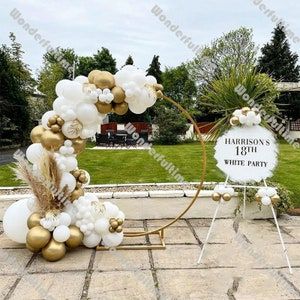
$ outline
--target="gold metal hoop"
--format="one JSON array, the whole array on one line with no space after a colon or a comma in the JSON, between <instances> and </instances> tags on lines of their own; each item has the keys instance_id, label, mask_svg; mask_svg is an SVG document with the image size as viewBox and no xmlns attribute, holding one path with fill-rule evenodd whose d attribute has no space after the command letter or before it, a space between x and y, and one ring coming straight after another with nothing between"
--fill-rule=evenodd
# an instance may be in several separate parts
<instances>
[{"instance_id":1,"label":"gold metal hoop","mask_svg":"<svg viewBox=\"0 0 300 300\"><path fill-rule=\"evenodd\" d=\"M157 229L149 231L139 232L124 232L124 236L127 237L131 237L144 236L146 235L159 233L176 222L190 209L197 199L203 187L206 173L207 160L206 157L206 150L205 143L203 139L200 131L195 121L186 109L185 109L178 103L172 99L164 95L163 94L163 99L167 101L177 107L180 112L192 123L197 133L197 136L201 146L203 152L202 161L202 173L200 179L199 185L195 195L189 204L180 214L167 224Z\"/></svg>"}]
</instances>

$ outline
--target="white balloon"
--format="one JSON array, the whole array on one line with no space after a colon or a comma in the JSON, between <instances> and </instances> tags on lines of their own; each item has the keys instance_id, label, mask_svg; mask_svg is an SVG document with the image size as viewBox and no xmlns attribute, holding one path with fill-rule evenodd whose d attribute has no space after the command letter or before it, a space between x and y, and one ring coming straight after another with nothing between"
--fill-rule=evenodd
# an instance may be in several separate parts
<instances>
[{"instance_id":1,"label":"white balloon","mask_svg":"<svg viewBox=\"0 0 300 300\"><path fill-rule=\"evenodd\" d=\"M58 228L57 226L53 232L53 236L54 240L58 242L62 242L62 243L66 241L70 238L70 231L69 227L68 227L64 225L59 225Z\"/></svg>"},{"instance_id":2,"label":"white balloon","mask_svg":"<svg viewBox=\"0 0 300 300\"><path fill-rule=\"evenodd\" d=\"M73 139L79 137L80 134L83 127L81 123L80 122L76 120L71 120L73 121L68 121L63 124L62 129L62 133L68 138Z\"/></svg>"},{"instance_id":3,"label":"white balloon","mask_svg":"<svg viewBox=\"0 0 300 300\"><path fill-rule=\"evenodd\" d=\"M118 218L122 219L124 222L125 218L125 214L121 211L119 209L119 213L117 217Z\"/></svg>"},{"instance_id":4,"label":"white balloon","mask_svg":"<svg viewBox=\"0 0 300 300\"><path fill-rule=\"evenodd\" d=\"M37 209L37 203L36 199L32 197L33 198L28 198L27 205L28 208L31 212L35 212Z\"/></svg>"},{"instance_id":5,"label":"white balloon","mask_svg":"<svg viewBox=\"0 0 300 300\"><path fill-rule=\"evenodd\" d=\"M71 192L75 189L76 185L76 180L74 176L67 172L64 172L61 178L60 189L62 189L66 186L68 186L68 191Z\"/></svg>"},{"instance_id":6,"label":"white balloon","mask_svg":"<svg viewBox=\"0 0 300 300\"><path fill-rule=\"evenodd\" d=\"M77 105L76 111L77 117L80 122L84 124L90 124L95 123L98 119L98 111L95 105L87 103L81 103Z\"/></svg>"},{"instance_id":7,"label":"white balloon","mask_svg":"<svg viewBox=\"0 0 300 300\"><path fill-rule=\"evenodd\" d=\"M61 115L61 118L65 121L70 121L75 120L77 116L74 110L70 108L66 109Z\"/></svg>"},{"instance_id":8,"label":"white balloon","mask_svg":"<svg viewBox=\"0 0 300 300\"><path fill-rule=\"evenodd\" d=\"M99 245L101 241L101 236L95 233L92 233L88 236L84 236L83 242L83 246L84 245L89 248L93 248Z\"/></svg>"},{"instance_id":9,"label":"white balloon","mask_svg":"<svg viewBox=\"0 0 300 300\"><path fill-rule=\"evenodd\" d=\"M111 247L115 247L121 244L121 243L123 239L123 232L119 233L110 233L106 235L103 236L103 240L102 242L104 246Z\"/></svg>"},{"instance_id":10,"label":"white balloon","mask_svg":"<svg viewBox=\"0 0 300 300\"><path fill-rule=\"evenodd\" d=\"M267 196L262 197L262 200L261 201L263 205L267 205L266 206L271 204L271 198Z\"/></svg>"},{"instance_id":11,"label":"white balloon","mask_svg":"<svg viewBox=\"0 0 300 300\"><path fill-rule=\"evenodd\" d=\"M60 212L59 219L59 224L61 225L70 226L71 222L71 217L68 213L64 212L62 212L61 214Z\"/></svg>"},{"instance_id":12,"label":"white balloon","mask_svg":"<svg viewBox=\"0 0 300 300\"><path fill-rule=\"evenodd\" d=\"M28 232L27 221L29 217L32 213L28 208L28 199L21 199L10 206L6 211L3 218L3 228L6 235L12 240L18 243L26 243L26 236Z\"/></svg>"},{"instance_id":13,"label":"white balloon","mask_svg":"<svg viewBox=\"0 0 300 300\"><path fill-rule=\"evenodd\" d=\"M271 187L269 187L268 189L267 187L266 195L270 197L271 197L277 194L277 192L275 188Z\"/></svg>"},{"instance_id":14,"label":"white balloon","mask_svg":"<svg viewBox=\"0 0 300 300\"><path fill-rule=\"evenodd\" d=\"M49 129L49 127L47 125L49 118L57 114L56 113L56 112L52 110L53 111L49 111L45 113L44 114L42 117L41 121L42 125L45 129Z\"/></svg>"},{"instance_id":15,"label":"white balloon","mask_svg":"<svg viewBox=\"0 0 300 300\"><path fill-rule=\"evenodd\" d=\"M241 124L245 124L247 120L247 117L244 115L240 115L239 118L239 120Z\"/></svg>"},{"instance_id":16,"label":"white balloon","mask_svg":"<svg viewBox=\"0 0 300 300\"><path fill-rule=\"evenodd\" d=\"M155 77L151 75L147 75L149 76L146 76L146 80L147 84L152 85L157 84L157 81Z\"/></svg>"},{"instance_id":17,"label":"white balloon","mask_svg":"<svg viewBox=\"0 0 300 300\"><path fill-rule=\"evenodd\" d=\"M83 92L82 84L73 81L69 81L64 87L62 94L65 98L71 101L73 102L71 103L78 102L83 99L85 98L85 94Z\"/></svg>"},{"instance_id":18,"label":"white balloon","mask_svg":"<svg viewBox=\"0 0 300 300\"><path fill-rule=\"evenodd\" d=\"M260 188L257 193L260 197L262 197L267 196L267 189L265 188Z\"/></svg>"},{"instance_id":19,"label":"white balloon","mask_svg":"<svg viewBox=\"0 0 300 300\"><path fill-rule=\"evenodd\" d=\"M119 208L117 206L110 202L105 202L103 203L105 207L105 216L108 218L117 218L117 217L119 213Z\"/></svg>"},{"instance_id":20,"label":"white balloon","mask_svg":"<svg viewBox=\"0 0 300 300\"><path fill-rule=\"evenodd\" d=\"M95 231L100 235L107 234L109 232L109 228L110 226L109 222L107 218L101 218L97 220L95 224Z\"/></svg>"},{"instance_id":21,"label":"white balloon","mask_svg":"<svg viewBox=\"0 0 300 300\"><path fill-rule=\"evenodd\" d=\"M247 119L252 121L253 123L255 121L256 117L256 113L253 111L249 111L247 114Z\"/></svg>"},{"instance_id":22,"label":"white balloon","mask_svg":"<svg viewBox=\"0 0 300 300\"><path fill-rule=\"evenodd\" d=\"M85 76L80 75L78 76L73 80L76 82L81 83L79 84L84 84L89 82L87 77Z\"/></svg>"},{"instance_id":23,"label":"white balloon","mask_svg":"<svg viewBox=\"0 0 300 300\"><path fill-rule=\"evenodd\" d=\"M139 87L143 87L147 82L145 74L141 71L139 73L138 71L135 75L134 73L133 80Z\"/></svg>"},{"instance_id":24,"label":"white balloon","mask_svg":"<svg viewBox=\"0 0 300 300\"><path fill-rule=\"evenodd\" d=\"M234 116L239 117L242 115L242 110L240 109L238 109L234 111L233 114Z\"/></svg>"},{"instance_id":25,"label":"white balloon","mask_svg":"<svg viewBox=\"0 0 300 300\"><path fill-rule=\"evenodd\" d=\"M64 80L61 80L56 84L55 91L57 95L58 96L62 96L63 94L64 89L67 87L70 81L66 79L62 79Z\"/></svg>"},{"instance_id":26,"label":"white balloon","mask_svg":"<svg viewBox=\"0 0 300 300\"><path fill-rule=\"evenodd\" d=\"M65 164L65 171L69 172L72 171L76 168L77 168L78 163L76 158L72 156L68 157L65 157L64 166Z\"/></svg>"},{"instance_id":27,"label":"white balloon","mask_svg":"<svg viewBox=\"0 0 300 300\"><path fill-rule=\"evenodd\" d=\"M67 107L71 107L72 106L71 102L67 101L64 97L60 96L61 97L56 98L53 103L53 110L54 110L56 114L60 115L66 111Z\"/></svg>"},{"instance_id":28,"label":"white balloon","mask_svg":"<svg viewBox=\"0 0 300 300\"><path fill-rule=\"evenodd\" d=\"M38 163L43 156L45 152L43 151L45 151L41 143L34 143L27 148L26 152L26 156L29 162L33 163Z\"/></svg>"},{"instance_id":29,"label":"white balloon","mask_svg":"<svg viewBox=\"0 0 300 300\"><path fill-rule=\"evenodd\" d=\"M128 103L128 106L131 111L136 114L141 114L146 111L147 107L147 106L141 104L136 101Z\"/></svg>"}]
</instances>

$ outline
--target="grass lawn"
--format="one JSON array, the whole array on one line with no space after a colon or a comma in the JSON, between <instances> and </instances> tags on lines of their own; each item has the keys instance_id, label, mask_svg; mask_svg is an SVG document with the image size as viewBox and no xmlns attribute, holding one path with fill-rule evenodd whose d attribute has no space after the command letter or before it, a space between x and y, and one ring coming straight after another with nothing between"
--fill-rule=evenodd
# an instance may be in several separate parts
<instances>
[{"instance_id":1,"label":"grass lawn","mask_svg":"<svg viewBox=\"0 0 300 300\"><path fill-rule=\"evenodd\" d=\"M80 168L86 169L91 174L91 184L124 183L153 182L175 182L176 180L165 170L160 166L159 162L155 161L148 153L148 151L140 150L129 151L119 150L87 150L78 156ZM171 146L156 146L155 150L165 156L167 161L172 162L179 170L178 172L183 176L186 181L195 181L199 180L201 173L201 164L202 152L198 143ZM295 205L300 207L300 149L295 150L291 145L280 143L280 151L279 164L272 180L281 183L294 193L293 198ZM213 157L214 153L213 149L214 145L208 142L207 147L207 170L206 181L222 181L226 178L216 167L216 163ZM0 166L0 186L15 186L20 183L14 181L12 173L8 165Z\"/></svg>"}]
</instances>

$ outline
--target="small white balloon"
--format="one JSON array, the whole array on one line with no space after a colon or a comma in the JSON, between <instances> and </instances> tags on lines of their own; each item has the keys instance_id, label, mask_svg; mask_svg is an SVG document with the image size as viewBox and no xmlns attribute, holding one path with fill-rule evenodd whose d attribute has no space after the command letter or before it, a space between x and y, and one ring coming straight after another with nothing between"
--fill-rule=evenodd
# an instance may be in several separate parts
<instances>
[{"instance_id":1,"label":"small white balloon","mask_svg":"<svg viewBox=\"0 0 300 300\"><path fill-rule=\"evenodd\" d=\"M119 208L117 206L110 202L105 202L103 203L105 207L105 216L108 218L117 218L117 217L119 213Z\"/></svg>"},{"instance_id":2,"label":"small white balloon","mask_svg":"<svg viewBox=\"0 0 300 300\"><path fill-rule=\"evenodd\" d=\"M84 236L83 242L83 246L84 245L88 248L93 248L99 245L101 241L101 236L95 233L92 233L88 236Z\"/></svg>"},{"instance_id":3,"label":"small white balloon","mask_svg":"<svg viewBox=\"0 0 300 300\"><path fill-rule=\"evenodd\" d=\"M271 204L271 198L267 196L262 197L262 201L261 199L262 204L267 206Z\"/></svg>"},{"instance_id":4,"label":"small white balloon","mask_svg":"<svg viewBox=\"0 0 300 300\"><path fill-rule=\"evenodd\" d=\"M70 231L69 227L68 227L64 225L58 225L60 226L56 227L53 233L53 237L55 241L59 242L63 242L62 243L66 241L70 238Z\"/></svg>"},{"instance_id":5,"label":"small white balloon","mask_svg":"<svg viewBox=\"0 0 300 300\"><path fill-rule=\"evenodd\" d=\"M109 222L107 218L101 218L97 220L95 224L95 230L99 235L103 235L108 233L109 232L109 228L110 226Z\"/></svg>"},{"instance_id":6,"label":"small white balloon","mask_svg":"<svg viewBox=\"0 0 300 300\"><path fill-rule=\"evenodd\" d=\"M68 156L70 157L65 157L64 166L65 164L65 171L69 172L72 171L77 168L78 164L78 163L76 158L72 156Z\"/></svg>"},{"instance_id":7,"label":"small white balloon","mask_svg":"<svg viewBox=\"0 0 300 300\"><path fill-rule=\"evenodd\" d=\"M26 152L26 156L29 162L33 163L34 164L38 163L43 156L45 152L45 151L41 143L34 143L27 148Z\"/></svg>"},{"instance_id":8,"label":"small white balloon","mask_svg":"<svg viewBox=\"0 0 300 300\"><path fill-rule=\"evenodd\" d=\"M62 212L61 214L60 212L59 219L59 224L61 225L70 226L72 220L70 214L66 213L67 212Z\"/></svg>"},{"instance_id":9,"label":"small white balloon","mask_svg":"<svg viewBox=\"0 0 300 300\"><path fill-rule=\"evenodd\" d=\"M62 189L66 186L68 187L68 191L71 192L75 189L76 185L76 180L74 176L67 172L64 172L62 175L61 179L60 188Z\"/></svg>"},{"instance_id":10,"label":"small white balloon","mask_svg":"<svg viewBox=\"0 0 300 300\"><path fill-rule=\"evenodd\" d=\"M111 247L115 247L119 245L120 245L123 240L123 232L119 233L110 233L106 235L103 236L103 240L102 242L104 246Z\"/></svg>"},{"instance_id":11,"label":"small white balloon","mask_svg":"<svg viewBox=\"0 0 300 300\"><path fill-rule=\"evenodd\" d=\"M26 243L26 236L28 232L27 221L29 217L32 213L28 208L28 199L21 199L10 206L6 211L3 217L3 229L6 235L13 241L19 243Z\"/></svg>"},{"instance_id":12,"label":"small white balloon","mask_svg":"<svg viewBox=\"0 0 300 300\"><path fill-rule=\"evenodd\" d=\"M152 85L157 84L157 81L155 77L151 75L147 75L149 76L146 76L146 80L147 84Z\"/></svg>"}]
</instances>

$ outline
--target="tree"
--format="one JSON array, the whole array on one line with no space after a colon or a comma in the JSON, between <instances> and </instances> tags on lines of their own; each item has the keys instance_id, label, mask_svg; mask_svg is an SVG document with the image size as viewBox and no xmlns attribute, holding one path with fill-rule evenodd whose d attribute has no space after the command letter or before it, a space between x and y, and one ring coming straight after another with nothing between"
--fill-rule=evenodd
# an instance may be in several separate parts
<instances>
[{"instance_id":1,"label":"tree","mask_svg":"<svg viewBox=\"0 0 300 300\"><path fill-rule=\"evenodd\" d=\"M30 71L22 60L22 56L23 52L20 44L16 43L15 36L11 34L12 45L11 49L4 44L0 49L0 98L0 122L1 120L0 134L1 146L12 144L15 142L23 144L27 139L28 131L30 127L30 118L28 108L27 97L33 87L31 85L34 81L31 76Z\"/></svg>"},{"instance_id":2,"label":"tree","mask_svg":"<svg viewBox=\"0 0 300 300\"><path fill-rule=\"evenodd\" d=\"M181 64L180 66L173 68L166 68L161 77L162 79L162 83L164 87L164 93L169 96L175 100L191 112L194 110L197 93L197 89L194 81L190 79L188 71L185 64Z\"/></svg>"},{"instance_id":3,"label":"tree","mask_svg":"<svg viewBox=\"0 0 300 300\"><path fill-rule=\"evenodd\" d=\"M270 75L274 79L278 81L293 82L298 82L300 78L300 67L297 63L298 59L298 55L291 52L289 43L286 35L284 26L282 24L278 24L274 30L273 35L270 42L263 46L261 50L262 55L260 57L258 61L258 68L262 73L266 73Z\"/></svg>"},{"instance_id":4,"label":"tree","mask_svg":"<svg viewBox=\"0 0 300 300\"><path fill-rule=\"evenodd\" d=\"M161 83L162 81L161 77L162 73L161 69L160 68L159 56L155 54L150 65L149 64L149 68L147 70L147 75L151 75L155 77L156 78L158 83Z\"/></svg>"},{"instance_id":5,"label":"tree","mask_svg":"<svg viewBox=\"0 0 300 300\"><path fill-rule=\"evenodd\" d=\"M297 65L298 59L298 55L290 50L290 45L286 35L285 28L282 24L278 24L274 31L270 42L263 46L261 50L262 54L258 61L258 67L261 72L268 73L274 79L278 81L289 82L298 82L300 79L300 66ZM300 118L300 92L286 92L281 94L277 101L279 107L283 107L283 112L288 114L289 117L296 119ZM286 109L286 104L289 104L289 109Z\"/></svg>"},{"instance_id":6,"label":"tree","mask_svg":"<svg viewBox=\"0 0 300 300\"><path fill-rule=\"evenodd\" d=\"M241 65L249 66L249 68L253 67L256 63L257 48L254 43L252 30L242 27L240 28L229 32L205 46L200 50L193 61L189 62L188 67L189 72L193 80L197 83L199 87L212 81L217 76L229 74L233 68L236 68Z\"/></svg>"},{"instance_id":7,"label":"tree","mask_svg":"<svg viewBox=\"0 0 300 300\"><path fill-rule=\"evenodd\" d=\"M127 65L134 65L134 63L133 59L131 55L129 55L126 61L124 66Z\"/></svg>"}]
</instances>

